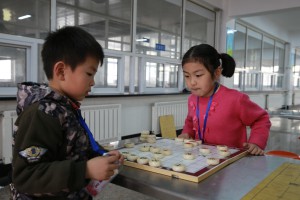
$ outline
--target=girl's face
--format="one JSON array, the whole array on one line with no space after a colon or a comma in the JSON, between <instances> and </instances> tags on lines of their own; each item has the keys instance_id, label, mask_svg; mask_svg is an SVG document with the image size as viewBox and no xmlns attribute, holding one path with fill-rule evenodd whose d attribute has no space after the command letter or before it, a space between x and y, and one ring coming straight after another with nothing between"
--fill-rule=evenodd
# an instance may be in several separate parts
<instances>
[{"instance_id":1,"label":"girl's face","mask_svg":"<svg viewBox=\"0 0 300 200\"><path fill-rule=\"evenodd\" d=\"M204 66L202 63L194 62L189 62L185 64L184 63L183 70L185 81L187 86L191 92L193 94L197 96L204 97L208 97L212 95L214 89L215 83L215 81L219 76L217 72L220 69L217 69L215 74L214 79L212 77L210 73Z\"/></svg>"}]
</instances>

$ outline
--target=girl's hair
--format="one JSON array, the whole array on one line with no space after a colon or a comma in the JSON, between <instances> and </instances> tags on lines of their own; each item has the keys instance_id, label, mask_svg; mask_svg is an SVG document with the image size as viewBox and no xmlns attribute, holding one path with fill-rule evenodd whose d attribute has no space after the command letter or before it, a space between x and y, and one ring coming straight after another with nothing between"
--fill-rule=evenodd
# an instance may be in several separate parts
<instances>
[{"instance_id":1,"label":"girl's hair","mask_svg":"<svg viewBox=\"0 0 300 200\"><path fill-rule=\"evenodd\" d=\"M86 60L88 56L92 57L98 60L101 66L103 64L104 54L103 50L101 46L91 34L79 27L71 26L66 26L56 31L49 33L45 40L41 54L44 66L44 71L49 81L53 78L53 68L56 62L62 61L69 65L73 71L75 70L78 65L82 63Z\"/></svg>"},{"instance_id":2,"label":"girl's hair","mask_svg":"<svg viewBox=\"0 0 300 200\"><path fill-rule=\"evenodd\" d=\"M219 54L215 48L207 44L201 44L192 47L187 51L183 57L182 62L182 66L187 63L192 62L197 62L203 64L205 67L210 73L212 77L214 77L214 73L216 69L220 66L221 66L222 70L222 75L226 77L231 77L233 76L236 65L236 64L233 58L229 55L225 53L223 53Z\"/></svg>"}]
</instances>

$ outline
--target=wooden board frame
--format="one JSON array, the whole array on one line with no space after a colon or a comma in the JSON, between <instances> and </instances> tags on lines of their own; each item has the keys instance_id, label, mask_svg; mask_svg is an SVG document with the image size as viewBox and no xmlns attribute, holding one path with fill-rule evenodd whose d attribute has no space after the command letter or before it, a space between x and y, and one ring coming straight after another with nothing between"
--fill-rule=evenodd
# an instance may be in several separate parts
<instances>
[{"instance_id":1,"label":"wooden board frame","mask_svg":"<svg viewBox=\"0 0 300 200\"><path fill-rule=\"evenodd\" d=\"M139 169L156 173L168 176L185 180L198 183L199 182L218 171L228 165L247 155L248 153L246 150L242 149L238 149L238 151L230 155L228 158L224 159L220 159L220 163L217 165L213 166L209 166L202 169L195 173L181 172L176 172L172 170L162 167L157 168L147 165L138 164L137 162L129 161L125 159L124 161L124 165ZM209 145L214 146L216 145L206 144L204 145Z\"/></svg>"}]
</instances>

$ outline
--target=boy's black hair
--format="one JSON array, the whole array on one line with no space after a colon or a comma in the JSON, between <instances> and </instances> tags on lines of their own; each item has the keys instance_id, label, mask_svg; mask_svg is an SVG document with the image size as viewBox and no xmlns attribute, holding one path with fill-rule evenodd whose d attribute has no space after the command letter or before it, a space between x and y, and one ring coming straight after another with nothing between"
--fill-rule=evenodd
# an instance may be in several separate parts
<instances>
[{"instance_id":1,"label":"boy's black hair","mask_svg":"<svg viewBox=\"0 0 300 200\"><path fill-rule=\"evenodd\" d=\"M72 26L66 26L54 32L49 33L45 40L41 54L43 62L45 74L50 81L53 77L53 68L56 62L62 61L69 65L73 71L77 66L85 61L88 56L90 56L99 60L101 66L103 64L104 54L103 50L101 46L91 34L84 30L78 27Z\"/></svg>"},{"instance_id":2,"label":"boy's black hair","mask_svg":"<svg viewBox=\"0 0 300 200\"><path fill-rule=\"evenodd\" d=\"M204 65L206 69L210 72L211 76L214 77L214 73L216 69L220 66L222 67L222 75L226 77L231 77L234 73L236 65L235 61L229 54L223 53L219 54L215 48L207 44L201 44L192 47L187 51L183 57L182 61L182 65L183 67L185 63L194 62L198 62ZM222 63L220 61L221 59Z\"/></svg>"}]
</instances>

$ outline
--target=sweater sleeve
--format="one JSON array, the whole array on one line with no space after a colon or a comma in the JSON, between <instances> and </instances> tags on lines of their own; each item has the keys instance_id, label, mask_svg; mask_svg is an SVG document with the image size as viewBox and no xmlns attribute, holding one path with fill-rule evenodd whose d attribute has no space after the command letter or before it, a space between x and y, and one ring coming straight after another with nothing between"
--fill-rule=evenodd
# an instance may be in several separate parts
<instances>
[{"instance_id":1,"label":"sweater sleeve","mask_svg":"<svg viewBox=\"0 0 300 200\"><path fill-rule=\"evenodd\" d=\"M47 193L54 194L63 192L69 192L81 189L86 185L85 173L86 167L86 161L81 161L77 162L72 160L66 160L64 159L66 148L64 144L65 140L61 126L58 120L36 109L31 112L26 112L21 115L17 121L18 128L15 140L13 163L13 182L18 191L29 194L42 195ZM33 155L21 153L31 149L36 150L42 149L46 151L37 156L31 161L27 158Z\"/></svg>"},{"instance_id":2,"label":"sweater sleeve","mask_svg":"<svg viewBox=\"0 0 300 200\"><path fill-rule=\"evenodd\" d=\"M271 124L268 113L258 105L256 103L252 102L248 96L249 95L243 95L241 96L240 101L240 106L239 110L240 114L240 117L242 121L246 126L250 126L251 130L249 140L248 138L248 143L252 143L258 145L261 149L265 149L269 135Z\"/></svg>"}]
</instances>

